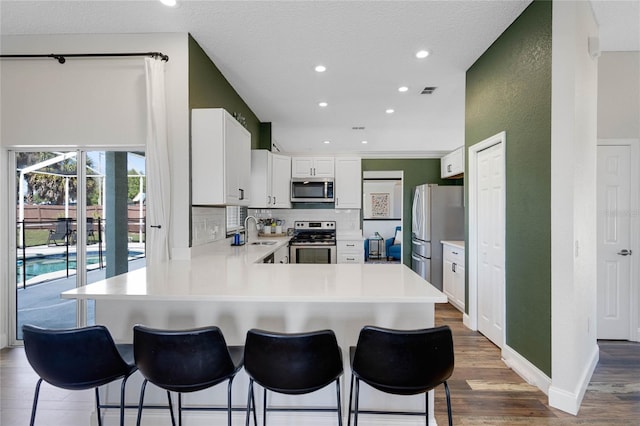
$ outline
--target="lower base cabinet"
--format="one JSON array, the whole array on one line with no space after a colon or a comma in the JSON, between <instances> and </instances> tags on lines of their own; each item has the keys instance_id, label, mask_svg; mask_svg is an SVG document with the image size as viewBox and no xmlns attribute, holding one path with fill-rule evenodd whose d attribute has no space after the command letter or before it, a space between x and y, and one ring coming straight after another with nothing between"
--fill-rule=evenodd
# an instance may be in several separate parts
<instances>
[{"instance_id":1,"label":"lower base cabinet","mask_svg":"<svg viewBox=\"0 0 640 426\"><path fill-rule=\"evenodd\" d=\"M451 304L462 312L465 310L465 250L459 247L443 243L443 291L447 296Z\"/></svg>"},{"instance_id":2,"label":"lower base cabinet","mask_svg":"<svg viewBox=\"0 0 640 426\"><path fill-rule=\"evenodd\" d=\"M352 240L337 240L337 263L341 264L348 263L364 263L364 239L354 239Z\"/></svg>"},{"instance_id":3,"label":"lower base cabinet","mask_svg":"<svg viewBox=\"0 0 640 426\"><path fill-rule=\"evenodd\" d=\"M290 263L289 260L289 249L288 245L283 247L282 247L275 251L274 254L274 263L276 264L280 263L281 264L286 264Z\"/></svg>"}]
</instances>

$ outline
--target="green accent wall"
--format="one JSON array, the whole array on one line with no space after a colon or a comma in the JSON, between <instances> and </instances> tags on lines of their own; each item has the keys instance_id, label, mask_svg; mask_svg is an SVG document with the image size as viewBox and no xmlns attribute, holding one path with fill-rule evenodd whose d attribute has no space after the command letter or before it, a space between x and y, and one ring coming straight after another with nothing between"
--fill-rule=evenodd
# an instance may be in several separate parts
<instances>
[{"instance_id":1,"label":"green accent wall","mask_svg":"<svg viewBox=\"0 0 640 426\"><path fill-rule=\"evenodd\" d=\"M258 149L260 145L261 123L252 111L194 39L189 35L189 106L190 110L194 108L223 108L232 114L237 113L243 116L246 120L246 127L251 134L251 149Z\"/></svg>"},{"instance_id":2,"label":"green accent wall","mask_svg":"<svg viewBox=\"0 0 640 426\"><path fill-rule=\"evenodd\" d=\"M272 122L264 122L260 124L260 128L259 145L257 149L265 149L271 151L272 131Z\"/></svg>"},{"instance_id":3,"label":"green accent wall","mask_svg":"<svg viewBox=\"0 0 640 426\"><path fill-rule=\"evenodd\" d=\"M506 131L506 228L505 241L506 271L506 343L551 378L551 178L551 96L552 2L535 0L472 66L467 72L466 91L465 144L467 148L502 131Z\"/></svg>"},{"instance_id":4,"label":"green accent wall","mask_svg":"<svg viewBox=\"0 0 640 426\"><path fill-rule=\"evenodd\" d=\"M412 206L415 187L422 184L457 185L463 185L463 179L444 179L440 178L441 172L440 159L362 159L362 171L403 171L403 206L402 210L403 228L403 263L408 266L411 266L411 237L410 226L412 222Z\"/></svg>"}]
</instances>

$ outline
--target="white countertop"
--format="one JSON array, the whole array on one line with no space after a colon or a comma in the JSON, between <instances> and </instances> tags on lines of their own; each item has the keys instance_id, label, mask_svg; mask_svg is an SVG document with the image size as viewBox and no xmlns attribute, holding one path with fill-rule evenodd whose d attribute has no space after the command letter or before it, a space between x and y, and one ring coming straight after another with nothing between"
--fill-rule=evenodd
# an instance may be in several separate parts
<instances>
[{"instance_id":1,"label":"white countertop","mask_svg":"<svg viewBox=\"0 0 640 426\"><path fill-rule=\"evenodd\" d=\"M451 246L464 250L465 248L465 241L457 241L445 240L440 242L443 243L441 244Z\"/></svg>"},{"instance_id":2,"label":"white countertop","mask_svg":"<svg viewBox=\"0 0 640 426\"><path fill-rule=\"evenodd\" d=\"M174 260L158 265L134 271L62 293L61 297L67 299L177 301L237 301L260 302L326 302L349 303L447 303L446 296L403 264L343 264L321 265L268 264L254 263L287 244L289 238L273 238L278 243L274 245L247 245L239 247L230 247L227 241L212 245L190 260Z\"/></svg>"}]
</instances>

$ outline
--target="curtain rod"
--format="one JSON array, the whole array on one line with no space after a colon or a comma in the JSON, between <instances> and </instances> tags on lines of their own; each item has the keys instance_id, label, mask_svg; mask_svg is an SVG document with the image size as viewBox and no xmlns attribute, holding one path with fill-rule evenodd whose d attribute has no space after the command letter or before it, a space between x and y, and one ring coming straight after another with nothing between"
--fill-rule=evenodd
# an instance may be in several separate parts
<instances>
[{"instance_id":1,"label":"curtain rod","mask_svg":"<svg viewBox=\"0 0 640 426\"><path fill-rule=\"evenodd\" d=\"M16 54L0 55L0 59L8 59L15 58L13 59L28 58L52 58L57 60L60 64L64 64L66 62L66 58L93 57L125 57L144 56L158 58L166 62L169 60L169 57L160 52L145 52L141 53L100 53L78 54Z\"/></svg>"}]
</instances>

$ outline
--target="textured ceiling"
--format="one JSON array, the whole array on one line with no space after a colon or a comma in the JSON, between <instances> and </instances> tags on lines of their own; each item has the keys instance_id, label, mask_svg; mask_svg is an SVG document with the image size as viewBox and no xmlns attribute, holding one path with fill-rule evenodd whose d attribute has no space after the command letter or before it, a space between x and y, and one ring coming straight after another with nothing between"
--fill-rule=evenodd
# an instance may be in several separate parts
<instances>
[{"instance_id":1,"label":"textured ceiling","mask_svg":"<svg viewBox=\"0 0 640 426\"><path fill-rule=\"evenodd\" d=\"M529 4L529 0L495 1L183 1L178 8L167 8L155 1L0 1L1 34L46 34L190 32L262 122L272 122L274 139L285 152L357 152L381 155L391 152L414 152L437 153L450 150L464 143L464 75L466 70ZM638 1L628 2L600 2L593 9L608 23L621 14L624 4L609 8L608 3L629 3L637 9ZM622 42L610 35L604 40L604 27L601 47L605 50L640 50L631 48L616 49ZM424 47L433 53L426 59L417 60L413 54ZM433 95L419 95L424 86L437 86ZM313 68L320 62L328 68L324 74L314 73ZM399 94L397 87L409 86L409 92ZM318 108L319 101L328 101L328 108ZM385 114L386 108L394 108L395 114Z\"/></svg>"}]
</instances>

